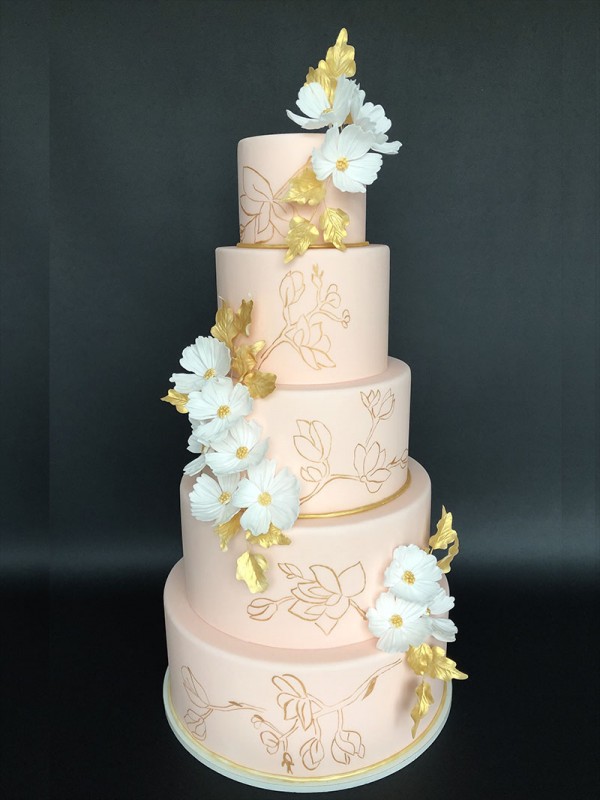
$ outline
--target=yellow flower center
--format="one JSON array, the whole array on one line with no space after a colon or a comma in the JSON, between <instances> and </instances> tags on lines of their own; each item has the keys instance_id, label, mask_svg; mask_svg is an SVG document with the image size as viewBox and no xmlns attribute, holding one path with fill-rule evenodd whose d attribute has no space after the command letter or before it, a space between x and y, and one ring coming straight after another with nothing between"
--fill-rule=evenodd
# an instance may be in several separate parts
<instances>
[{"instance_id":1,"label":"yellow flower center","mask_svg":"<svg viewBox=\"0 0 600 800\"><path fill-rule=\"evenodd\" d=\"M271 504L272 500L271 496L268 492L264 492L259 495L258 499L258 503L263 506L267 506Z\"/></svg>"},{"instance_id":2,"label":"yellow flower center","mask_svg":"<svg viewBox=\"0 0 600 800\"><path fill-rule=\"evenodd\" d=\"M236 452L236 457L241 460L245 459L247 456L249 451L247 447L243 446L239 446Z\"/></svg>"},{"instance_id":3,"label":"yellow flower center","mask_svg":"<svg viewBox=\"0 0 600 800\"><path fill-rule=\"evenodd\" d=\"M226 417L230 414L230 407L226 405L223 405L219 407L217 411L217 415L220 419L224 419Z\"/></svg>"},{"instance_id":4,"label":"yellow flower center","mask_svg":"<svg viewBox=\"0 0 600 800\"><path fill-rule=\"evenodd\" d=\"M208 368L204 374L204 379L209 380L215 376L215 370L212 368Z\"/></svg>"},{"instance_id":5,"label":"yellow flower center","mask_svg":"<svg viewBox=\"0 0 600 800\"><path fill-rule=\"evenodd\" d=\"M323 109L322 114L332 113L333 109L332 107L327 107L329 108Z\"/></svg>"},{"instance_id":6,"label":"yellow flower center","mask_svg":"<svg viewBox=\"0 0 600 800\"><path fill-rule=\"evenodd\" d=\"M403 624L403 620L401 616L397 614L395 614L391 616L390 620L389 620L392 626L396 628L400 628Z\"/></svg>"},{"instance_id":7,"label":"yellow flower center","mask_svg":"<svg viewBox=\"0 0 600 800\"><path fill-rule=\"evenodd\" d=\"M413 585L414 584L416 579L413 573L409 570L405 571L402 577L402 580L409 585Z\"/></svg>"},{"instance_id":8,"label":"yellow flower center","mask_svg":"<svg viewBox=\"0 0 600 800\"><path fill-rule=\"evenodd\" d=\"M228 504L231 499L231 493L224 491L223 491L219 497L218 499L219 503L224 504Z\"/></svg>"},{"instance_id":9,"label":"yellow flower center","mask_svg":"<svg viewBox=\"0 0 600 800\"><path fill-rule=\"evenodd\" d=\"M336 164L336 169L339 171L346 171L349 165L348 159L344 157L341 157L337 159Z\"/></svg>"}]
</instances>

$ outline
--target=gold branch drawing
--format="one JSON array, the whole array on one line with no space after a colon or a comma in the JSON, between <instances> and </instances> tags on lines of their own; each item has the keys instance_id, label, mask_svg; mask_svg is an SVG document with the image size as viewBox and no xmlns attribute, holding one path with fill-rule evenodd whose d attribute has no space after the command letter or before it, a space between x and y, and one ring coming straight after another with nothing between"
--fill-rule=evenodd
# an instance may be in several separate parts
<instances>
[{"instance_id":1,"label":"gold branch drawing","mask_svg":"<svg viewBox=\"0 0 600 800\"><path fill-rule=\"evenodd\" d=\"M357 612L362 619L366 619L366 613L354 599L364 591L366 582L364 567L359 561L338 573L330 567L320 564L309 566L310 574L306 574L296 565L289 563L279 563L278 567L288 580L296 582L288 595L277 599L258 597L248 604L247 612L254 621L269 621L280 607L286 603L292 603L286 610L294 616L316 625L325 635L329 635L346 613L352 609Z\"/></svg>"},{"instance_id":2,"label":"gold branch drawing","mask_svg":"<svg viewBox=\"0 0 600 800\"><path fill-rule=\"evenodd\" d=\"M341 307L341 298L338 285L333 283L324 288L324 271L315 263L311 275L314 297L309 301L304 276L300 271L288 271L281 282L279 292L282 303L282 313L284 324L274 341L261 353L260 362L262 367L274 350L283 345L287 345L297 352L304 362L312 369L332 368L337 365L330 354L331 341L325 330L332 324L340 324L344 329L348 327L351 319L349 310L336 311ZM300 303L304 295L304 303Z\"/></svg>"}]
</instances>

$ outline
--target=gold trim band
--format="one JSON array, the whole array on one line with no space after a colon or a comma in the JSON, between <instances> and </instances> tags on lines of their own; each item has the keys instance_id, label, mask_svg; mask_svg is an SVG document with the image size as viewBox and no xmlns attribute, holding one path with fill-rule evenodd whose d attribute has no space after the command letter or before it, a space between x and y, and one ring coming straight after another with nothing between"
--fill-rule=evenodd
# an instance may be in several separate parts
<instances>
[{"instance_id":1,"label":"gold trim band","mask_svg":"<svg viewBox=\"0 0 600 800\"><path fill-rule=\"evenodd\" d=\"M244 248L265 249L281 249L288 250L288 244L275 244L253 243L240 243L236 243L236 247ZM316 244L310 245L308 249L335 249L334 245L327 243L323 244ZM345 248L360 247L364 247L369 245L369 241L362 241L364 242L345 243Z\"/></svg>"},{"instance_id":2,"label":"gold trim band","mask_svg":"<svg viewBox=\"0 0 600 800\"><path fill-rule=\"evenodd\" d=\"M396 753L369 766L360 768L346 773L323 776L301 777L274 774L241 765L211 750L190 734L189 730L183 724L173 706L168 669L165 678L167 685L167 694L170 712L182 734L189 740L197 750L204 751L213 759L234 770L261 778L290 784L330 782L337 780L345 780L363 774L381 769L412 749L424 738L435 725L439 717L446 706L446 699L448 688L448 683L444 681L442 695L435 713L428 726L409 744Z\"/></svg>"},{"instance_id":3,"label":"gold trim band","mask_svg":"<svg viewBox=\"0 0 600 800\"><path fill-rule=\"evenodd\" d=\"M298 519L318 519L331 518L354 515L378 508L400 497L411 485L411 476L410 469L408 469L406 481L401 488L392 495L388 497L373 503L350 509L337 511L317 513L309 513L299 514Z\"/></svg>"}]
</instances>

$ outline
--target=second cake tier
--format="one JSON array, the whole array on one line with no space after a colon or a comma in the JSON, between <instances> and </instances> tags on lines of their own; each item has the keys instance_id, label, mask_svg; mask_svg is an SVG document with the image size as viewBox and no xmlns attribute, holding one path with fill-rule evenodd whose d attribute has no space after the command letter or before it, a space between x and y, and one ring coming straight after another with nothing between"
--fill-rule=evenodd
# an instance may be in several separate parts
<instances>
[{"instance_id":1,"label":"second cake tier","mask_svg":"<svg viewBox=\"0 0 600 800\"><path fill-rule=\"evenodd\" d=\"M181 485L182 538L188 602L195 612L210 625L238 639L274 647L321 649L360 642L372 638L364 614L383 590L384 571L396 547L411 544L425 547L429 538L430 504L430 482L428 474L416 461L409 459L409 477L399 498L370 511L348 516L299 520L289 534L293 544L269 548L268 590L258 595L251 595L245 584L235 579L233 563L246 549L247 543L242 534L233 539L226 554L221 551L212 524L198 521L191 516L189 496L194 480L184 476Z\"/></svg>"}]
</instances>

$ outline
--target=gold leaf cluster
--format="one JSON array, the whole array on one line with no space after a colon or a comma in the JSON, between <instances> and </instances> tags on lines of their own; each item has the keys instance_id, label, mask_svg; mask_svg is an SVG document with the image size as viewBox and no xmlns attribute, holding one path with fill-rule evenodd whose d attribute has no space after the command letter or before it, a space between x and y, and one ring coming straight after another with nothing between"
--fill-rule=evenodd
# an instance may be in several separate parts
<instances>
[{"instance_id":1,"label":"gold leaf cluster","mask_svg":"<svg viewBox=\"0 0 600 800\"><path fill-rule=\"evenodd\" d=\"M424 680L416 688L417 701L411 712L410 716L413 720L413 725L411 731L412 738L415 738L420 721L427 713L434 700L430 684Z\"/></svg>"},{"instance_id":2,"label":"gold leaf cluster","mask_svg":"<svg viewBox=\"0 0 600 800\"><path fill-rule=\"evenodd\" d=\"M453 521L452 514L442 506L442 515L437 524L436 533L431 536L429 540L429 546L430 552L441 550L446 550L447 554L438 560L438 567L445 573L451 572L451 568L450 564L459 551L459 541L457 532L453 528Z\"/></svg>"},{"instance_id":3,"label":"gold leaf cluster","mask_svg":"<svg viewBox=\"0 0 600 800\"><path fill-rule=\"evenodd\" d=\"M446 656L445 652L441 647L433 646L424 643L417 647L410 647L407 653L406 659L409 666L416 674L421 676L426 675L432 678L448 681L453 679L462 680L466 679L468 676L456 668L456 662Z\"/></svg>"},{"instance_id":4,"label":"gold leaf cluster","mask_svg":"<svg viewBox=\"0 0 600 800\"><path fill-rule=\"evenodd\" d=\"M241 509L228 521L215 526L215 531L219 537L220 543L220 547L222 551L227 551L229 543L241 529L241 522L240 522L243 512Z\"/></svg>"},{"instance_id":5,"label":"gold leaf cluster","mask_svg":"<svg viewBox=\"0 0 600 800\"><path fill-rule=\"evenodd\" d=\"M224 302L217 312L215 319L215 324L211 329L211 335L225 344L231 352L233 351L235 338L242 333L245 337L249 335L253 306L253 301L242 300L240 307L236 313L228 304Z\"/></svg>"},{"instance_id":6,"label":"gold leaf cluster","mask_svg":"<svg viewBox=\"0 0 600 800\"><path fill-rule=\"evenodd\" d=\"M346 246L343 240L347 235L347 227L350 221L348 214L341 209L326 208L321 216L320 221L324 241L333 244L335 248L342 251L346 250Z\"/></svg>"},{"instance_id":7,"label":"gold leaf cluster","mask_svg":"<svg viewBox=\"0 0 600 800\"><path fill-rule=\"evenodd\" d=\"M287 545L291 544L291 540L277 527L272 522L269 529L266 533L258 535L253 535L250 531L246 532L246 538L247 540L257 544L266 549L275 545Z\"/></svg>"},{"instance_id":8,"label":"gold leaf cluster","mask_svg":"<svg viewBox=\"0 0 600 800\"><path fill-rule=\"evenodd\" d=\"M301 216L297 215L290 220L289 230L286 238L286 242L288 249L285 255L284 263L288 263L297 256L304 254L309 247L319 238L319 232L316 226L309 220Z\"/></svg>"},{"instance_id":9,"label":"gold leaf cluster","mask_svg":"<svg viewBox=\"0 0 600 800\"><path fill-rule=\"evenodd\" d=\"M189 413L186 405L188 401L188 395L177 391L171 388L168 391L167 395L159 399L174 406L178 412L184 414Z\"/></svg>"},{"instance_id":10,"label":"gold leaf cluster","mask_svg":"<svg viewBox=\"0 0 600 800\"><path fill-rule=\"evenodd\" d=\"M236 579L245 582L251 594L265 591L268 585L268 582L265 575L268 565L266 558L262 555L252 553L246 550L237 560Z\"/></svg>"},{"instance_id":11,"label":"gold leaf cluster","mask_svg":"<svg viewBox=\"0 0 600 800\"><path fill-rule=\"evenodd\" d=\"M284 198L286 202L316 206L324 200L326 191L325 183L317 178L312 167L306 166L301 172L290 180L288 191Z\"/></svg>"},{"instance_id":12,"label":"gold leaf cluster","mask_svg":"<svg viewBox=\"0 0 600 800\"><path fill-rule=\"evenodd\" d=\"M318 82L324 89L330 102L333 103L337 79L341 76L353 77L356 73L355 48L348 44L348 34L346 29L342 27L334 45L328 48L325 60L320 60L317 69L310 67L306 79L306 83Z\"/></svg>"}]
</instances>

